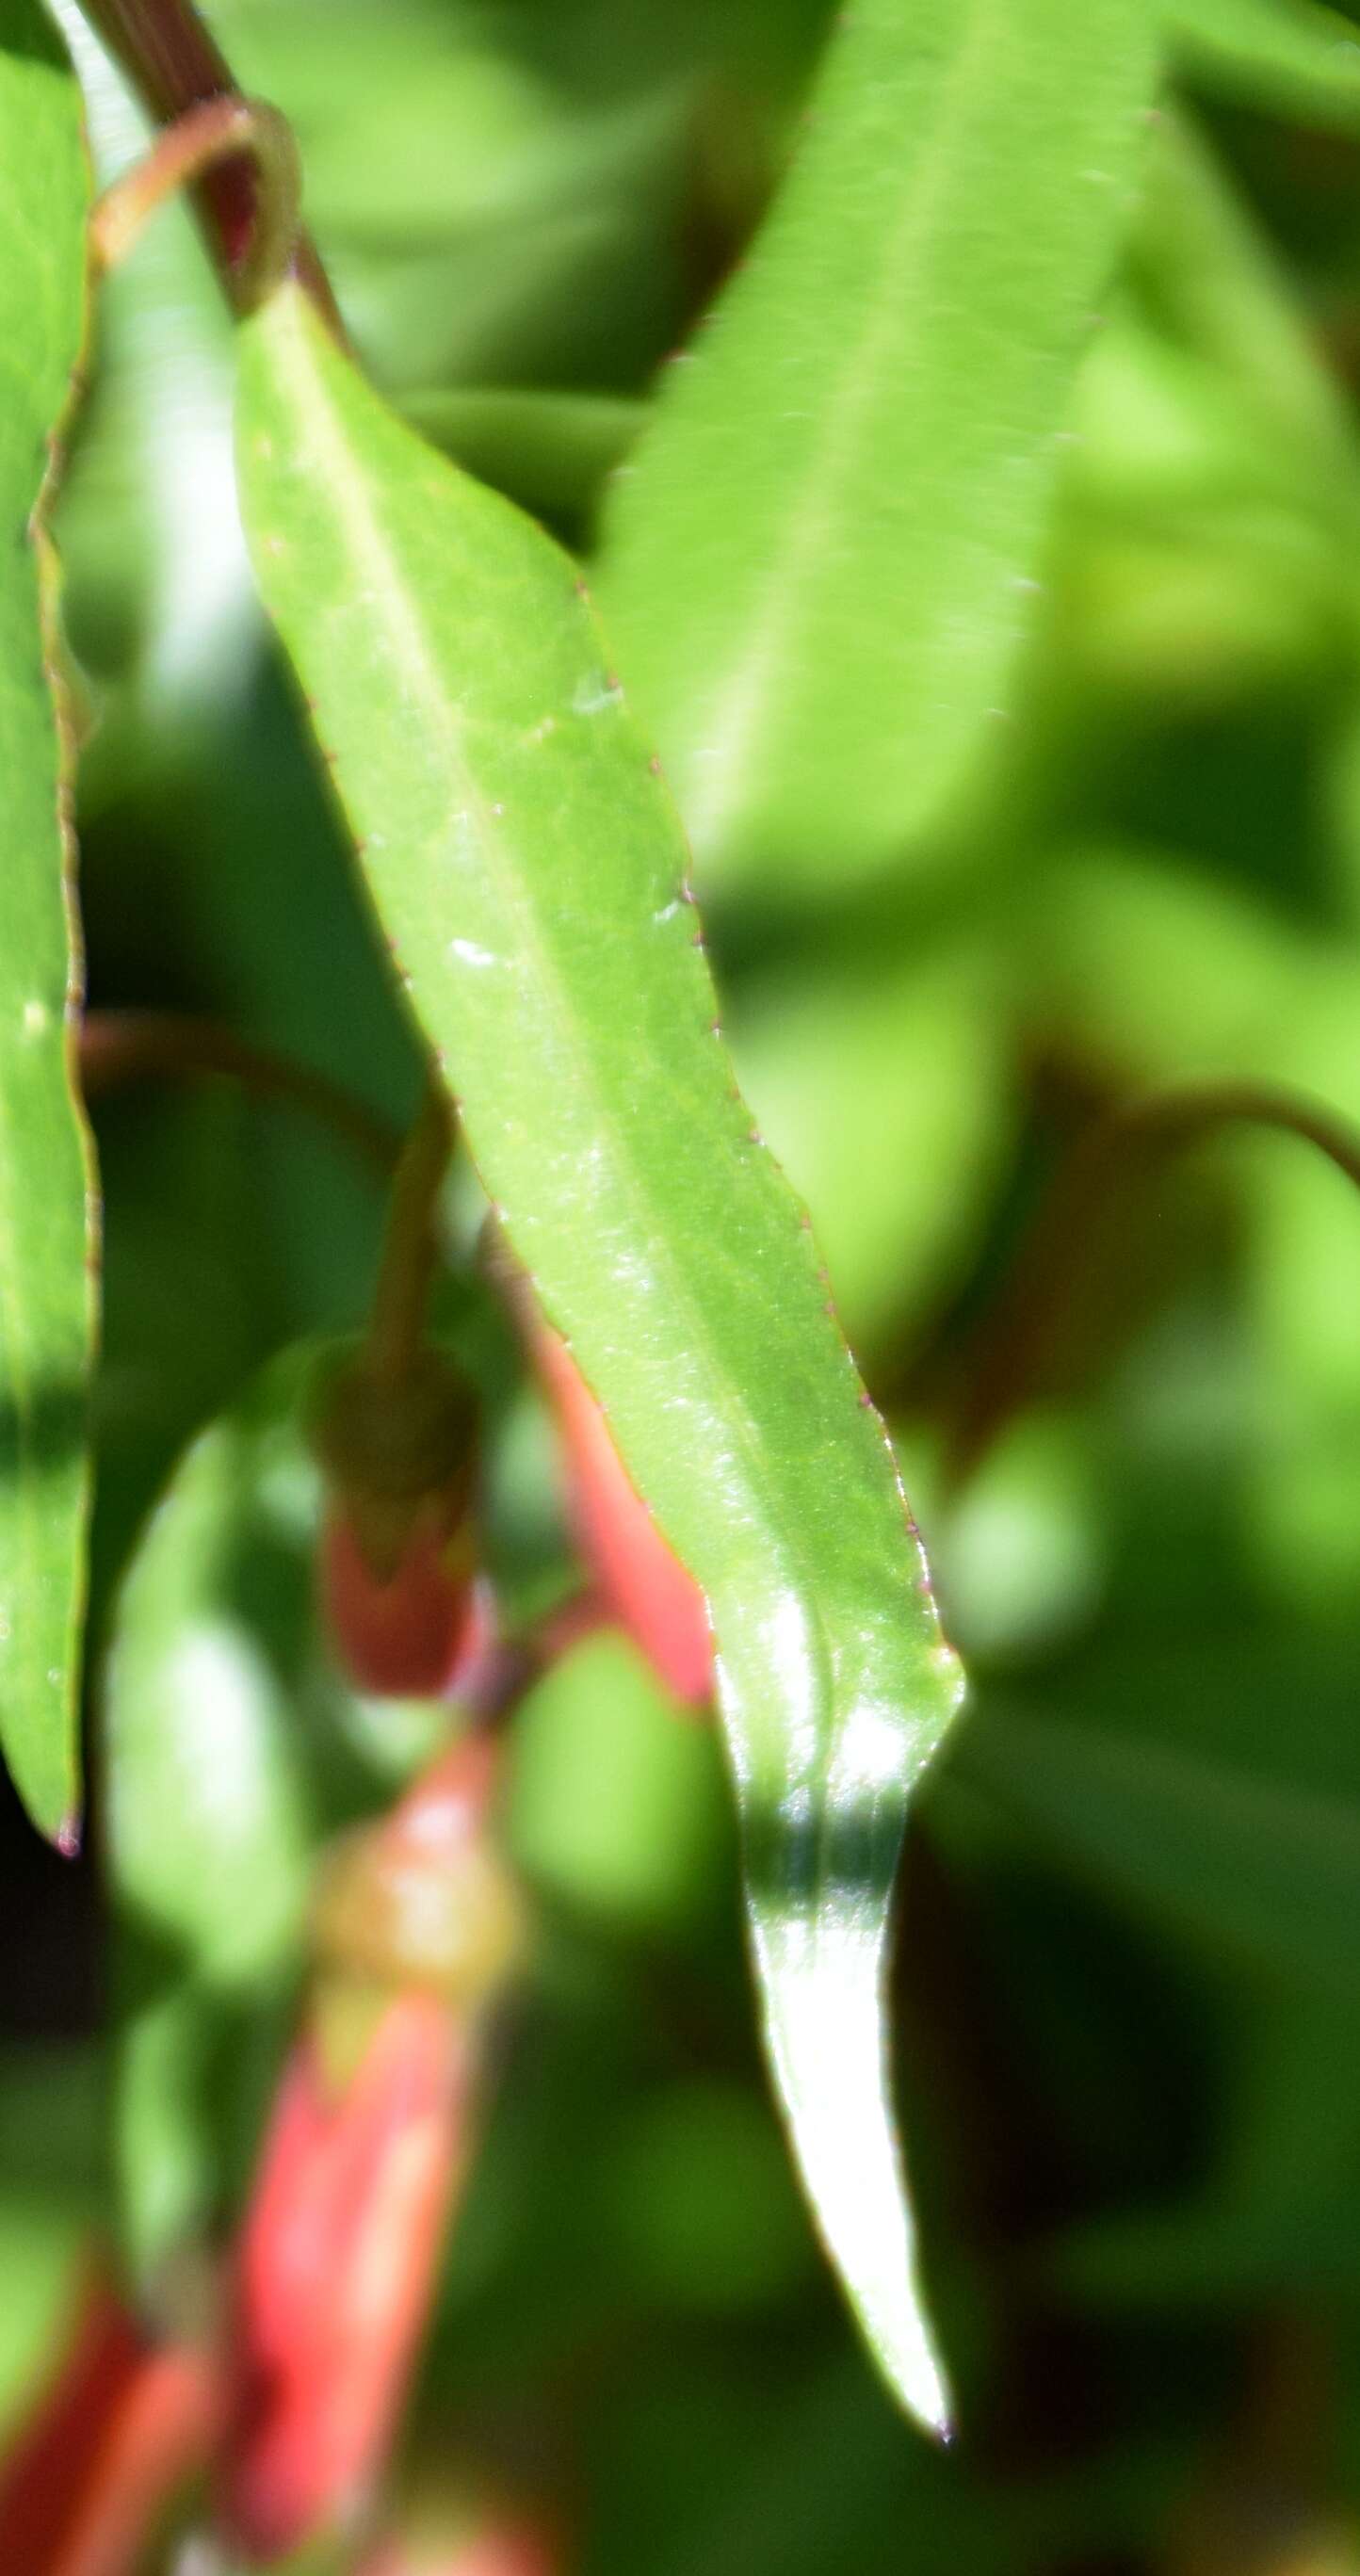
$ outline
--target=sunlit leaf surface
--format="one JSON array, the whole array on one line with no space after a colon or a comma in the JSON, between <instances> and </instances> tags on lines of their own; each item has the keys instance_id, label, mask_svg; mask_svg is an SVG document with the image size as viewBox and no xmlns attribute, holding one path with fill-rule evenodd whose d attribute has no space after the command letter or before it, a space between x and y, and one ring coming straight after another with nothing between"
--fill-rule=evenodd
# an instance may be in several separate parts
<instances>
[{"instance_id":1,"label":"sunlit leaf surface","mask_svg":"<svg viewBox=\"0 0 1360 2576\"><path fill-rule=\"evenodd\" d=\"M240 442L243 503L261 587L302 682L413 1006L440 1055L485 1185L548 1313L604 1407L630 1474L707 1598L716 1644L718 1693L744 1818L751 1919L772 2057L818 2219L884 2366L909 2405L937 2424L947 2405L919 2293L886 2084L880 1983L888 1908L908 1793L951 1716L958 1690L885 1439L841 1339L809 1232L737 1093L719 1034L676 815L627 707L573 565L512 509L446 465L386 411L287 286L242 329Z\"/></svg>"},{"instance_id":2,"label":"sunlit leaf surface","mask_svg":"<svg viewBox=\"0 0 1360 2576\"><path fill-rule=\"evenodd\" d=\"M84 226L88 189L78 88L35 0L13 0L0 21L0 535L6 568L0 588L0 779L4 783L0 866L0 1736L13 1776L34 1818L50 1836L75 1835L79 1797L77 1706L86 1514L85 1393L93 1320L87 1254L90 1190L85 1141L70 1086L68 1012L80 980L68 878L71 860L63 755L58 736L54 568L40 524L55 431L67 406L85 325Z\"/></svg>"},{"instance_id":3,"label":"sunlit leaf surface","mask_svg":"<svg viewBox=\"0 0 1360 2576\"><path fill-rule=\"evenodd\" d=\"M1074 13L1062 0L862 0L838 26L791 169L767 221L697 344L670 374L654 426L620 482L608 529L602 596L645 721L656 733L707 883L738 876L787 884L842 882L886 862L937 815L1006 706L1016 645L1031 606L1075 369L1132 213L1145 112L1155 92L1155 14L1140 0L1101 0Z\"/></svg>"}]
</instances>

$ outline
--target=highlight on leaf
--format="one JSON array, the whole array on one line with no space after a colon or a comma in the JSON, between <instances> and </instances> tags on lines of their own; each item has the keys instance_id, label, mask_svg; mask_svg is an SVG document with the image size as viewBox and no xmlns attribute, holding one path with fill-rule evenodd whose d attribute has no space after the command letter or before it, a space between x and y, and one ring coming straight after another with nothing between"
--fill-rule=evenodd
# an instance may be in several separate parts
<instances>
[{"instance_id":1,"label":"highlight on leaf","mask_svg":"<svg viewBox=\"0 0 1360 2576\"><path fill-rule=\"evenodd\" d=\"M1360 1225L1336 1172L1360 1180L1360 489L1355 0L859 0L450 8L435 0L290 0L197 16L193 0L11 0L0 34L0 1748L18 1790L0 1812L0 2568L48 2576L792 2576L1059 2576L1356 2576L1360 2375L1354 1921L1360 1890ZM106 1251L99 1363L90 1381L89 1182L74 1078L98 1135ZM68 827L78 820L93 1009L80 1018ZM84 1853L74 1843L81 1662L97 1789ZM81 348L86 249L99 326Z\"/></svg>"},{"instance_id":2,"label":"highlight on leaf","mask_svg":"<svg viewBox=\"0 0 1360 2576\"><path fill-rule=\"evenodd\" d=\"M0 25L0 396L0 529L6 572L0 587L0 766L5 798L0 894L0 1696L0 1746L33 1821L65 1851L80 1838L79 1703L89 1489L87 1387L94 1338L97 1205L89 1140L73 1087L70 1026L81 994L81 961L74 886L71 756L54 556L46 531L59 448L85 338L85 225L88 201L80 96L74 74L39 0L14 0Z\"/></svg>"},{"instance_id":3,"label":"highlight on leaf","mask_svg":"<svg viewBox=\"0 0 1360 2576\"><path fill-rule=\"evenodd\" d=\"M750 1921L772 2065L819 2224L889 2379L926 2422L943 2422L944 2389L920 2290L887 2082L882 1980L892 1890L908 1797L957 1706L958 1688L884 1435L856 1377L799 1211L744 1110L723 1054L677 815L628 709L576 569L531 523L423 446L368 387L292 285L240 323L239 447L242 506L262 596L292 661L411 1005L455 1092L463 1133L508 1244L608 1422L629 1480L708 1607L718 1699L746 1830Z\"/></svg>"}]
</instances>

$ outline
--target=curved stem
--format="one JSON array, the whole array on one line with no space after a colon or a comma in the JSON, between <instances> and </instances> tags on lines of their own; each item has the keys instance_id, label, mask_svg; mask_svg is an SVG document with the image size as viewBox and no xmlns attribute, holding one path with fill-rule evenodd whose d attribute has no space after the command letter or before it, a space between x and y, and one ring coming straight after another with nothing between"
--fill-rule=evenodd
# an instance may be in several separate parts
<instances>
[{"instance_id":1,"label":"curved stem","mask_svg":"<svg viewBox=\"0 0 1360 2576\"><path fill-rule=\"evenodd\" d=\"M402 1152L396 1134L361 1102L323 1074L243 1039L218 1023L167 1012L90 1011L80 1031L79 1054L82 1089L90 1099L131 1082L228 1078L259 1097L285 1101L318 1121L383 1177L395 1172Z\"/></svg>"},{"instance_id":2,"label":"curved stem","mask_svg":"<svg viewBox=\"0 0 1360 2576\"><path fill-rule=\"evenodd\" d=\"M246 245L232 267L233 296L241 309L250 309L289 273L300 227L301 165L291 129L276 110L262 102L224 94L188 110L164 131L151 151L107 191L96 206L91 227L92 250L98 267L111 268L127 254L151 215L170 195L246 153L253 157L256 176L254 214Z\"/></svg>"},{"instance_id":3,"label":"curved stem","mask_svg":"<svg viewBox=\"0 0 1360 2576\"><path fill-rule=\"evenodd\" d=\"M157 124L170 126L209 103L244 104L227 60L188 0L81 0L84 10L130 78ZM268 178L261 169L255 139L246 139L185 176L191 180L205 234L230 301L239 304L243 274L249 276ZM304 230L295 229L288 265L338 338L344 335L330 285L315 248Z\"/></svg>"},{"instance_id":4,"label":"curved stem","mask_svg":"<svg viewBox=\"0 0 1360 2576\"><path fill-rule=\"evenodd\" d=\"M1227 1124L1251 1124L1294 1134L1321 1152L1360 1189L1360 1134L1327 1107L1277 1086L1243 1080L1189 1085L1141 1096L1114 1109L1084 1130L1050 1186L1012 1273L999 1324L991 1333L982 1363L971 1378L949 1441L946 1465L950 1485L961 1483L977 1466L1006 1422L1025 1400L1062 1333L1102 1223L1140 1159L1154 1160Z\"/></svg>"},{"instance_id":5,"label":"curved stem","mask_svg":"<svg viewBox=\"0 0 1360 2576\"><path fill-rule=\"evenodd\" d=\"M406 1378L423 1340L430 1292L438 1257L437 1210L454 1143L453 1110L443 1090L432 1078L420 1112L402 1150L392 1186L387 1225L365 1352L369 1371L373 1379L392 1387Z\"/></svg>"}]
</instances>

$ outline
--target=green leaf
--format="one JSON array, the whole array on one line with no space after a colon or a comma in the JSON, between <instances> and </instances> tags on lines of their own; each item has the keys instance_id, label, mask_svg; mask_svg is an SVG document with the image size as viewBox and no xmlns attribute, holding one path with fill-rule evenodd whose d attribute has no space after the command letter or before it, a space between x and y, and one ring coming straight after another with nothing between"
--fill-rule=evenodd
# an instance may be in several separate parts
<instances>
[{"instance_id":1,"label":"green leaf","mask_svg":"<svg viewBox=\"0 0 1360 2576\"><path fill-rule=\"evenodd\" d=\"M392 1708L357 1700L317 1634L315 1560L320 1484L301 1426L306 1392L323 1345L286 1351L185 1454L155 1512L117 1603L107 1667L103 1736L110 1885L118 1939L117 2156L124 2230L140 2278L216 2214L255 2145L282 2006L294 1983L314 1859L325 1834L390 1797L394 1765L384 1770L368 1739L384 1718L412 1763L432 1749L431 1714L421 1703Z\"/></svg>"},{"instance_id":2,"label":"green leaf","mask_svg":"<svg viewBox=\"0 0 1360 2576\"><path fill-rule=\"evenodd\" d=\"M1099 0L1077 12L1058 0L861 0L836 33L799 154L767 225L692 356L672 374L654 427L620 481L605 558L604 601L646 720L656 731L704 872L837 884L893 859L957 791L1006 692L1047 522L1074 371L1133 202L1142 114L1155 90L1155 17L1142 0Z\"/></svg>"},{"instance_id":3,"label":"green leaf","mask_svg":"<svg viewBox=\"0 0 1360 2576\"><path fill-rule=\"evenodd\" d=\"M433 390L404 398L402 409L422 433L480 479L488 481L536 513L577 516L593 506L601 486L639 434L648 414L643 402L610 395L493 387Z\"/></svg>"},{"instance_id":4,"label":"green leaf","mask_svg":"<svg viewBox=\"0 0 1360 2576\"><path fill-rule=\"evenodd\" d=\"M4 782L3 864L0 868L0 1738L17 1785L36 1822L52 1837L75 1833L79 1798L77 1702L87 1503L85 1400L94 1321L87 1251L92 1191L86 1136L71 1091L68 1016L79 990L66 781L55 700L56 624L52 564L40 526L54 432L67 404L84 333L86 175L78 87L40 8L12 0L0 39L0 539L6 570L0 590L0 777Z\"/></svg>"},{"instance_id":5,"label":"green leaf","mask_svg":"<svg viewBox=\"0 0 1360 2576\"><path fill-rule=\"evenodd\" d=\"M733 1050L742 1086L776 1155L809 1207L830 1268L845 1326L856 1347L882 1351L948 1284L975 1236L1004 1144L1005 1087L1000 1066L1007 1025L1001 975L987 954L958 943L925 952L918 926L908 955L885 953L881 934L873 958L837 968L823 954L766 972L743 987L734 1016Z\"/></svg>"},{"instance_id":6,"label":"green leaf","mask_svg":"<svg viewBox=\"0 0 1360 2576\"><path fill-rule=\"evenodd\" d=\"M1134 279L1147 312L1169 344L1200 361L1223 392L1239 424L1244 456L1257 454L1256 474L1263 483L1273 470L1282 491L1301 486L1300 495L1354 528L1356 505L1352 485L1357 452L1349 404L1276 246L1193 121L1167 110L1159 121L1149 160L1143 214L1131 248ZM1360 29L1351 42L1360 104ZM1231 470L1222 476L1232 497ZM1201 400L1210 398L1207 374Z\"/></svg>"},{"instance_id":7,"label":"green leaf","mask_svg":"<svg viewBox=\"0 0 1360 2576\"><path fill-rule=\"evenodd\" d=\"M318 1827L305 1726L295 1702L309 1620L316 1481L295 1426L305 1370L291 1354L186 1453L153 1517L116 1606L106 1676L103 1736L109 1875L116 1934L118 2022L114 2118L121 2215L134 2270L141 2280L215 2214L223 2193L223 2142L251 2011L292 1977Z\"/></svg>"},{"instance_id":8,"label":"green leaf","mask_svg":"<svg viewBox=\"0 0 1360 2576\"><path fill-rule=\"evenodd\" d=\"M1175 59L1189 77L1261 109L1351 131L1360 123L1360 32L1350 18L1316 0L1172 0L1167 14Z\"/></svg>"},{"instance_id":9,"label":"green leaf","mask_svg":"<svg viewBox=\"0 0 1360 2576\"><path fill-rule=\"evenodd\" d=\"M102 2093L96 2052L89 2044L7 2042L0 2056L0 2259L5 2265L6 2295L0 2315L0 2443L9 2443L50 2375L87 2290L96 2229L102 2212L102 2165L99 2151Z\"/></svg>"},{"instance_id":10,"label":"green leaf","mask_svg":"<svg viewBox=\"0 0 1360 2576\"><path fill-rule=\"evenodd\" d=\"M309 1627L309 1568L318 1512L318 1482L295 1421L306 1375L294 1353L189 1450L157 1509L118 1602L108 1661L104 1741L110 1855L117 1900L209 1982L230 1992L290 1955L305 1899L310 1839L303 1731L290 1704Z\"/></svg>"},{"instance_id":11,"label":"green leaf","mask_svg":"<svg viewBox=\"0 0 1360 2576\"><path fill-rule=\"evenodd\" d=\"M715 1887L721 1887L731 1828L712 1732L684 1722L631 1643L607 1631L560 1658L538 1681L517 1710L512 1746L507 1831L510 1851L526 1878L593 1923L676 1933L712 1909ZM609 1779L609 1801L600 1801L597 1783Z\"/></svg>"},{"instance_id":12,"label":"green leaf","mask_svg":"<svg viewBox=\"0 0 1360 2576\"><path fill-rule=\"evenodd\" d=\"M433 455L364 385L289 285L242 327L239 441L244 511L261 586L308 697L412 1004L446 1067L482 1177L514 1247L607 1414L630 1473L707 1598L716 1641L719 1697L744 1817L751 1921L773 2060L811 2197L876 2351L907 2403L937 2423L946 2403L919 2294L885 2080L881 1983L888 1906L908 1795L959 1696L887 1446L832 1315L810 1237L732 1082L688 891L681 828L622 697L572 563L514 510Z\"/></svg>"}]
</instances>

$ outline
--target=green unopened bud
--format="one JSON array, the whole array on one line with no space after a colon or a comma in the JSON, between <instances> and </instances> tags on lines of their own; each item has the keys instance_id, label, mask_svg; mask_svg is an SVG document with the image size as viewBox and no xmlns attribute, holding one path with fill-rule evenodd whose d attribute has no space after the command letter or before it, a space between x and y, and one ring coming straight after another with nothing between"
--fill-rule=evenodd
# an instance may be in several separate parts
<instances>
[{"instance_id":1,"label":"green unopened bud","mask_svg":"<svg viewBox=\"0 0 1360 2576\"><path fill-rule=\"evenodd\" d=\"M523 1949L523 1913L516 1888L486 1829L493 1749L480 1739L464 1741L434 1766L382 1824L354 1830L336 1842L323 1865L314 1900L311 1932L319 1967L361 1984L387 1988L417 1986L431 1990L458 2012L472 2012L490 2001L505 1982Z\"/></svg>"}]
</instances>

